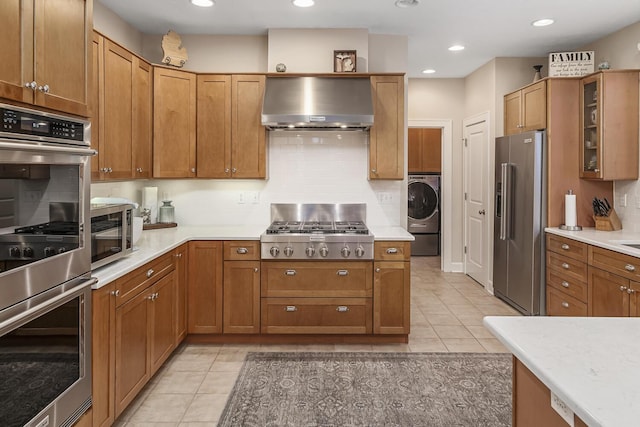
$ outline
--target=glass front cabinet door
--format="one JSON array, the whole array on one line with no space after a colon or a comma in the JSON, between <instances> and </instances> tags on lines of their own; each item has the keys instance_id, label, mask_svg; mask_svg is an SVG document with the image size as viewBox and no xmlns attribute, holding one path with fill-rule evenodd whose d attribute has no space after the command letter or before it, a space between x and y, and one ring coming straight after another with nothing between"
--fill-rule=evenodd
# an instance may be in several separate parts
<instances>
[{"instance_id":1,"label":"glass front cabinet door","mask_svg":"<svg viewBox=\"0 0 640 427\"><path fill-rule=\"evenodd\" d=\"M599 130L601 109L599 105L599 99L601 84L601 74L596 74L581 80L581 88L580 142L581 150L580 160L581 164L580 175L583 178L602 178L602 154L600 133Z\"/></svg>"}]
</instances>

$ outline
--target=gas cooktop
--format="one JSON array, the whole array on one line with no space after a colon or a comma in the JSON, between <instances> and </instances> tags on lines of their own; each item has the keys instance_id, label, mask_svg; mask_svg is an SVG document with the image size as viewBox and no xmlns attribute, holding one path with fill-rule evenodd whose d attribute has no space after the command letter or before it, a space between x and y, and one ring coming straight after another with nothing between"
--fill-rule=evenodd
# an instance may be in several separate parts
<instances>
[{"instance_id":1,"label":"gas cooktop","mask_svg":"<svg viewBox=\"0 0 640 427\"><path fill-rule=\"evenodd\" d=\"M267 234L305 233L332 234L368 234L368 230L364 222L360 221L274 221L266 230Z\"/></svg>"}]
</instances>

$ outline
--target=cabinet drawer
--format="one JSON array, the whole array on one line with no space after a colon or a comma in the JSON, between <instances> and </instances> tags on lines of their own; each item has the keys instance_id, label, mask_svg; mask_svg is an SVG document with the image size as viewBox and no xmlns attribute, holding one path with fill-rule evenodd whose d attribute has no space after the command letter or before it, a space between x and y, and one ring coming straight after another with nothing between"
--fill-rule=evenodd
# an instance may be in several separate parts
<instances>
[{"instance_id":1,"label":"cabinet drawer","mask_svg":"<svg viewBox=\"0 0 640 427\"><path fill-rule=\"evenodd\" d=\"M410 261L410 242L388 241L379 241L374 244L374 260L395 261Z\"/></svg>"},{"instance_id":2,"label":"cabinet drawer","mask_svg":"<svg viewBox=\"0 0 640 427\"><path fill-rule=\"evenodd\" d=\"M116 307L128 301L142 291L159 279L175 269L173 252L171 251L138 268L116 281L115 292L116 290Z\"/></svg>"},{"instance_id":3,"label":"cabinet drawer","mask_svg":"<svg viewBox=\"0 0 640 427\"><path fill-rule=\"evenodd\" d=\"M601 248L593 246L589 246L589 264L593 266L601 269L632 280L640 281L640 259L635 257Z\"/></svg>"},{"instance_id":4,"label":"cabinet drawer","mask_svg":"<svg viewBox=\"0 0 640 427\"><path fill-rule=\"evenodd\" d=\"M551 288L547 288L547 315L552 316L587 316L587 305L584 303L562 292L550 287Z\"/></svg>"},{"instance_id":5,"label":"cabinet drawer","mask_svg":"<svg viewBox=\"0 0 640 427\"><path fill-rule=\"evenodd\" d=\"M562 274L552 269L547 269L547 285L555 288L563 293L573 297L587 304L588 287L586 282L579 281L572 278L566 277Z\"/></svg>"},{"instance_id":6,"label":"cabinet drawer","mask_svg":"<svg viewBox=\"0 0 640 427\"><path fill-rule=\"evenodd\" d=\"M547 269L551 269L556 271L563 277L585 282L587 281L587 264L583 262L557 254L556 253L547 251L547 261L546 263Z\"/></svg>"},{"instance_id":7,"label":"cabinet drawer","mask_svg":"<svg viewBox=\"0 0 640 427\"><path fill-rule=\"evenodd\" d=\"M224 260L260 260L260 241L225 241L223 245L224 255Z\"/></svg>"},{"instance_id":8,"label":"cabinet drawer","mask_svg":"<svg viewBox=\"0 0 640 427\"><path fill-rule=\"evenodd\" d=\"M574 240L551 234L547 234L547 250L564 255L564 256L578 260L586 263L588 256L588 244L580 242Z\"/></svg>"},{"instance_id":9,"label":"cabinet drawer","mask_svg":"<svg viewBox=\"0 0 640 427\"><path fill-rule=\"evenodd\" d=\"M261 307L261 333L284 334L372 334L372 307L371 298L262 298Z\"/></svg>"},{"instance_id":10,"label":"cabinet drawer","mask_svg":"<svg viewBox=\"0 0 640 427\"><path fill-rule=\"evenodd\" d=\"M262 297L370 297L372 293L372 262L315 262L262 262L261 291Z\"/></svg>"}]
</instances>

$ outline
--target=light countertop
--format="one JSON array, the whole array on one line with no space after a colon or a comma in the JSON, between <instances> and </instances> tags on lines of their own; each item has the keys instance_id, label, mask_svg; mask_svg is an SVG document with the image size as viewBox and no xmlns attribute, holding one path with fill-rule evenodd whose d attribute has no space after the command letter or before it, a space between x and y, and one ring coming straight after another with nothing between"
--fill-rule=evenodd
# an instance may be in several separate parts
<instances>
[{"instance_id":1,"label":"light countertop","mask_svg":"<svg viewBox=\"0 0 640 427\"><path fill-rule=\"evenodd\" d=\"M115 262L99 268L93 271L91 275L98 279L97 283L93 285L93 289L98 289L165 253L174 249L182 244L191 240L259 240L261 234L267 229L268 224L262 225L230 226L181 226L170 228L143 231L139 241L134 246L133 253ZM377 241L411 241L415 238L401 227L375 227L370 227L370 231Z\"/></svg>"},{"instance_id":2,"label":"light countertop","mask_svg":"<svg viewBox=\"0 0 640 427\"><path fill-rule=\"evenodd\" d=\"M568 231L553 227L545 228L545 232L565 237L589 244L640 258L640 249L636 249L628 246L624 246L622 243L640 243L640 232L633 232L624 230L612 231L600 231L593 228L584 228L580 231Z\"/></svg>"},{"instance_id":3,"label":"light countertop","mask_svg":"<svg viewBox=\"0 0 640 427\"><path fill-rule=\"evenodd\" d=\"M640 415L640 324L640 318L562 317L491 317L484 317L484 324L507 348L578 416L591 427L614 427L637 426Z\"/></svg>"}]
</instances>

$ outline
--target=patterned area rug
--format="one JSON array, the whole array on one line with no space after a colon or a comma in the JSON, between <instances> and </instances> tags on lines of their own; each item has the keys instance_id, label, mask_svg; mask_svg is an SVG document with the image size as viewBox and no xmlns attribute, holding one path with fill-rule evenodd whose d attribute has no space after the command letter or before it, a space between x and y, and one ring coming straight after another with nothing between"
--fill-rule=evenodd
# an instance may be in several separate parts
<instances>
[{"instance_id":1,"label":"patterned area rug","mask_svg":"<svg viewBox=\"0 0 640 427\"><path fill-rule=\"evenodd\" d=\"M495 427L511 425L511 354L454 353L248 353L218 425L223 427L306 426L480 426Z\"/></svg>"}]
</instances>

